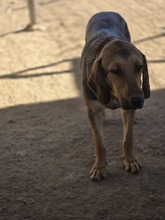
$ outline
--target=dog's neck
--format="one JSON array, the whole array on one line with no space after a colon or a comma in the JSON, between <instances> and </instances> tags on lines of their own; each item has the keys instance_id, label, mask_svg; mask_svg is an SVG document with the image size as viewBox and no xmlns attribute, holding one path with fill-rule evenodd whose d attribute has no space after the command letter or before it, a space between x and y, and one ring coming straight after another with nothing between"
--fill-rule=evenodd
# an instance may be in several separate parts
<instances>
[{"instance_id":1,"label":"dog's neck","mask_svg":"<svg viewBox=\"0 0 165 220\"><path fill-rule=\"evenodd\" d=\"M115 39L114 37L106 37L108 38L104 38L97 40L99 39L96 40L95 45L95 50L96 56L100 54L101 51L107 43Z\"/></svg>"}]
</instances>

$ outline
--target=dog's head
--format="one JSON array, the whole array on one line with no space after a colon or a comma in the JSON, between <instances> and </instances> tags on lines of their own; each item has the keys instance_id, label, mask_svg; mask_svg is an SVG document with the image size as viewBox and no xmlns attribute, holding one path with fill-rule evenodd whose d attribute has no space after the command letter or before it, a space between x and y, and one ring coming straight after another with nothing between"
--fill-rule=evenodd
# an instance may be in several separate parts
<instances>
[{"instance_id":1,"label":"dog's head","mask_svg":"<svg viewBox=\"0 0 165 220\"><path fill-rule=\"evenodd\" d=\"M126 109L133 109L142 108L145 99L150 97L150 91L148 71L147 62L145 57L135 46L130 43L118 40L114 40L106 44L92 66L92 70L89 79L88 83L93 89L97 97L102 103L107 104L109 103L112 96L117 98L120 104L121 108Z\"/></svg>"}]
</instances>

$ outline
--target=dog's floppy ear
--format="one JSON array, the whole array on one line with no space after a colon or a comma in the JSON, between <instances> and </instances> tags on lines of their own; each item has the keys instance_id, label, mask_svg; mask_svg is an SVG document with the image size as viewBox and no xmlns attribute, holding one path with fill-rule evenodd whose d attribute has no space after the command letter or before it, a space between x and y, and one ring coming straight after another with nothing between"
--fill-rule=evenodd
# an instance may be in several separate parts
<instances>
[{"instance_id":1,"label":"dog's floppy ear","mask_svg":"<svg viewBox=\"0 0 165 220\"><path fill-rule=\"evenodd\" d=\"M99 58L97 59L96 59L92 67L90 75L88 81L88 85L89 87L96 96L99 101L104 104L108 104L110 100L110 91L108 86L106 82L106 74L102 68L101 65L101 59Z\"/></svg>"},{"instance_id":2,"label":"dog's floppy ear","mask_svg":"<svg viewBox=\"0 0 165 220\"><path fill-rule=\"evenodd\" d=\"M149 80L148 67L146 58L144 54L142 54L143 60L143 80L142 89L144 94L144 98L146 99L150 97L150 87Z\"/></svg>"}]
</instances>

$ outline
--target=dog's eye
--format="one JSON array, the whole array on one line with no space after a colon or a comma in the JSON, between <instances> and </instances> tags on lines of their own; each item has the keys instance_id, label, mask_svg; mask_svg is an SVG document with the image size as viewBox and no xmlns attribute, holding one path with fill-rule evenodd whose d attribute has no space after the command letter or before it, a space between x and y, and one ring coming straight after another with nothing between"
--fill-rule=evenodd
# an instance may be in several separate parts
<instances>
[{"instance_id":1,"label":"dog's eye","mask_svg":"<svg viewBox=\"0 0 165 220\"><path fill-rule=\"evenodd\" d=\"M140 72L141 71L143 66L140 64L136 64L135 66L135 70L136 72Z\"/></svg>"},{"instance_id":2,"label":"dog's eye","mask_svg":"<svg viewBox=\"0 0 165 220\"><path fill-rule=\"evenodd\" d=\"M114 74L119 75L121 73L120 68L117 67L110 70L110 72Z\"/></svg>"}]
</instances>

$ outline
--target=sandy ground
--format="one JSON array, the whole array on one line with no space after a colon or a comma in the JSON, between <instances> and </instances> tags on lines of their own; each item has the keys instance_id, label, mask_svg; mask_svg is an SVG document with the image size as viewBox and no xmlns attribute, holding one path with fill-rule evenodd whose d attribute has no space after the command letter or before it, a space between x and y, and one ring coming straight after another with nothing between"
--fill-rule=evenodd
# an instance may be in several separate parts
<instances>
[{"instance_id":1,"label":"sandy ground","mask_svg":"<svg viewBox=\"0 0 165 220\"><path fill-rule=\"evenodd\" d=\"M164 73L165 65L165 0L154 1L130 0L107 1L87 0L78 1L74 0L36 0L37 21L39 26L35 31L15 33L19 28L28 24L29 20L26 1L12 0L0 0L0 115L1 119L0 128L0 220L96 220L148 220L165 219L165 167L164 163L165 149L165 77ZM104 125L105 142L107 147L108 173L106 180L97 183L91 182L88 177L88 172L94 161L94 148L90 129L87 118L85 106L82 99L81 76L79 66L80 56L84 43L84 35L86 24L94 13L109 10L119 12L127 21L131 34L133 43L146 55L148 61L152 93L152 97L146 101L143 109L137 112L138 122L135 126L134 143L137 156L143 165L143 169L139 175L133 175L125 172L122 168L121 158L122 126L119 110L106 112L107 116Z\"/></svg>"}]
</instances>

